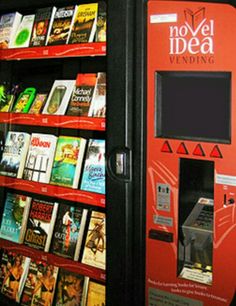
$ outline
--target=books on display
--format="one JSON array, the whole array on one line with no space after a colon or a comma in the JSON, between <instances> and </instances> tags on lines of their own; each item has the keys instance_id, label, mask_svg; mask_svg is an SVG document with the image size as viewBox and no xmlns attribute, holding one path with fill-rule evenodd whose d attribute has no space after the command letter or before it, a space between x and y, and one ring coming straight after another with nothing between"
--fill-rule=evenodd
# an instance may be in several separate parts
<instances>
[{"instance_id":1,"label":"books on display","mask_svg":"<svg viewBox=\"0 0 236 306\"><path fill-rule=\"evenodd\" d=\"M80 177L81 170L84 154L86 144L86 140L80 137L66 136L59 136L58 139L57 144L51 176L50 183L56 185L74 188L78 188L78 185Z\"/></svg>"},{"instance_id":2,"label":"books on display","mask_svg":"<svg viewBox=\"0 0 236 306\"><path fill-rule=\"evenodd\" d=\"M51 252L57 255L75 260L78 260L80 252L83 236L87 215L88 210L77 206L63 203L60 203L59 206L53 234L51 248Z\"/></svg>"},{"instance_id":3,"label":"books on display","mask_svg":"<svg viewBox=\"0 0 236 306\"><path fill-rule=\"evenodd\" d=\"M30 114L37 114L41 113L42 110L45 104L47 98L47 94L41 93L37 93L33 102L32 103L28 112Z\"/></svg>"},{"instance_id":4,"label":"books on display","mask_svg":"<svg viewBox=\"0 0 236 306\"><path fill-rule=\"evenodd\" d=\"M2 218L0 230L0 238L1 238L18 243L23 243L26 227L30 206L31 201L31 197L19 194L7 192L6 196Z\"/></svg>"},{"instance_id":5,"label":"books on display","mask_svg":"<svg viewBox=\"0 0 236 306\"><path fill-rule=\"evenodd\" d=\"M101 284L94 281L90 280L88 285L87 300L86 306L94 306L94 305L98 306L102 306L106 305L106 288L104 284Z\"/></svg>"},{"instance_id":6,"label":"books on display","mask_svg":"<svg viewBox=\"0 0 236 306\"><path fill-rule=\"evenodd\" d=\"M32 87L28 87L30 88L26 88L23 92L22 91L14 105L12 112L15 113L27 113L29 110L33 101L34 101L36 93L36 89Z\"/></svg>"},{"instance_id":7,"label":"books on display","mask_svg":"<svg viewBox=\"0 0 236 306\"><path fill-rule=\"evenodd\" d=\"M34 22L35 15L33 14L29 15L27 15L23 16L16 32L14 37L13 38L10 42L10 48L22 48L29 47L29 44L33 26Z\"/></svg>"},{"instance_id":8,"label":"books on display","mask_svg":"<svg viewBox=\"0 0 236 306\"><path fill-rule=\"evenodd\" d=\"M4 175L13 177L18 178L22 178L25 161L28 149L30 138L30 134L24 132L20 132L8 131L0 164L0 175Z\"/></svg>"},{"instance_id":9,"label":"books on display","mask_svg":"<svg viewBox=\"0 0 236 306\"><path fill-rule=\"evenodd\" d=\"M84 167L83 169L81 182L80 187L81 190L103 194L105 194L105 140L101 139L90 139L88 145L87 153L86 154Z\"/></svg>"},{"instance_id":10,"label":"books on display","mask_svg":"<svg viewBox=\"0 0 236 306\"><path fill-rule=\"evenodd\" d=\"M95 90L92 101L89 115L93 117L98 117L105 118L106 114L106 73L104 72L98 72L97 77L96 83Z\"/></svg>"},{"instance_id":11,"label":"books on display","mask_svg":"<svg viewBox=\"0 0 236 306\"><path fill-rule=\"evenodd\" d=\"M45 105L42 112L43 114L56 115L64 115L65 113L75 84L75 80L55 80L51 89Z\"/></svg>"},{"instance_id":12,"label":"books on display","mask_svg":"<svg viewBox=\"0 0 236 306\"><path fill-rule=\"evenodd\" d=\"M18 28L21 21L22 16L21 14L17 12L15 12L11 13L3 14L0 18L0 49L5 49L9 48L10 40L11 42Z\"/></svg>"},{"instance_id":13,"label":"books on display","mask_svg":"<svg viewBox=\"0 0 236 306\"><path fill-rule=\"evenodd\" d=\"M48 252L50 245L54 226L56 218L58 206L58 203L52 202L36 199L32 199L28 218L25 236L24 240L24 244L34 248Z\"/></svg>"},{"instance_id":14,"label":"books on display","mask_svg":"<svg viewBox=\"0 0 236 306\"><path fill-rule=\"evenodd\" d=\"M106 263L106 232L105 219L106 221L105 213L96 211L92 211L91 217L90 218L88 230L86 235L86 239L83 251L82 259L82 263L93 266L97 268L104 269L105 271Z\"/></svg>"},{"instance_id":15,"label":"books on display","mask_svg":"<svg viewBox=\"0 0 236 306\"><path fill-rule=\"evenodd\" d=\"M23 179L30 180L37 182L45 183L49 183L54 157L55 150L57 141L57 137L51 134L32 133L28 150L26 161L24 167L23 175Z\"/></svg>"},{"instance_id":16,"label":"books on display","mask_svg":"<svg viewBox=\"0 0 236 306\"><path fill-rule=\"evenodd\" d=\"M93 42L95 35L97 22L98 4L96 3L89 3L87 4L80 4L76 6L72 24L72 26L69 38L69 42L70 44L79 43L84 43Z\"/></svg>"},{"instance_id":17,"label":"books on display","mask_svg":"<svg viewBox=\"0 0 236 306\"><path fill-rule=\"evenodd\" d=\"M99 1L98 4L98 10L97 23L95 39L96 42L106 42L106 37L107 19L106 10L107 10L106 6L106 2L104 1Z\"/></svg>"}]
</instances>

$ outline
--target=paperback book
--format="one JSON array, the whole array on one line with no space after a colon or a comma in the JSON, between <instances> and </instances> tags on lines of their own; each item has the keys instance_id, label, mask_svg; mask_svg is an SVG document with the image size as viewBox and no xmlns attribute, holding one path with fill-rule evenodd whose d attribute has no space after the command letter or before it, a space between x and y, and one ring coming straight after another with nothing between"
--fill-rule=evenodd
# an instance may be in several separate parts
<instances>
[{"instance_id":1,"label":"paperback book","mask_svg":"<svg viewBox=\"0 0 236 306\"><path fill-rule=\"evenodd\" d=\"M75 80L55 80L51 89L47 100L42 112L43 114L56 115L64 115L68 106L69 101L75 84Z\"/></svg>"},{"instance_id":2,"label":"paperback book","mask_svg":"<svg viewBox=\"0 0 236 306\"><path fill-rule=\"evenodd\" d=\"M87 296L87 301L86 306L105 306L106 304L106 289L105 285L95 282L90 280L89 282Z\"/></svg>"},{"instance_id":3,"label":"paperback book","mask_svg":"<svg viewBox=\"0 0 236 306\"><path fill-rule=\"evenodd\" d=\"M16 12L12 13L8 13L1 16L0 21L0 49L5 49L9 48L10 41L12 40L18 28L21 21L22 16L20 13Z\"/></svg>"},{"instance_id":4,"label":"paperback book","mask_svg":"<svg viewBox=\"0 0 236 306\"><path fill-rule=\"evenodd\" d=\"M86 140L82 138L78 137L63 136L59 136L58 139L51 176L50 183L56 185L64 186L67 187L78 188L78 186L83 158L86 144Z\"/></svg>"},{"instance_id":5,"label":"paperback book","mask_svg":"<svg viewBox=\"0 0 236 306\"><path fill-rule=\"evenodd\" d=\"M96 34L95 38L96 42L105 42L106 40L106 29L107 21L106 10L107 10L106 6L106 2L104 1L99 1L98 4L98 10L97 23Z\"/></svg>"},{"instance_id":6,"label":"paperback book","mask_svg":"<svg viewBox=\"0 0 236 306\"><path fill-rule=\"evenodd\" d=\"M32 199L31 204L30 210L28 218L25 236L24 240L24 244L34 248L48 252L50 245L54 226L58 207L58 203L35 199Z\"/></svg>"},{"instance_id":7,"label":"paperback book","mask_svg":"<svg viewBox=\"0 0 236 306\"><path fill-rule=\"evenodd\" d=\"M23 243L26 227L30 206L31 201L31 197L23 195L7 192L6 197L2 218L0 232L0 238L12 241L18 243Z\"/></svg>"},{"instance_id":8,"label":"paperback book","mask_svg":"<svg viewBox=\"0 0 236 306\"><path fill-rule=\"evenodd\" d=\"M54 230L51 247L51 252L57 255L74 260L78 260L80 252L83 236L87 215L87 210L76 206L72 206L67 204L61 203L59 206L56 220Z\"/></svg>"},{"instance_id":9,"label":"paperback book","mask_svg":"<svg viewBox=\"0 0 236 306\"><path fill-rule=\"evenodd\" d=\"M11 110L14 100L15 97L14 96L11 92L10 85L6 82L4 82L0 84L0 112L9 112Z\"/></svg>"},{"instance_id":10,"label":"paperback book","mask_svg":"<svg viewBox=\"0 0 236 306\"><path fill-rule=\"evenodd\" d=\"M85 160L84 168L83 169L81 182L80 189L83 190L96 193L105 194L105 140L101 139L90 139L89 142Z\"/></svg>"},{"instance_id":11,"label":"paperback book","mask_svg":"<svg viewBox=\"0 0 236 306\"><path fill-rule=\"evenodd\" d=\"M58 274L58 267L46 263L41 261L35 261L31 260L29 267L28 273L24 287L21 300L21 306L34 306L45 305L50 306L53 304L53 300L56 286L56 282Z\"/></svg>"},{"instance_id":12,"label":"paperback book","mask_svg":"<svg viewBox=\"0 0 236 306\"><path fill-rule=\"evenodd\" d=\"M35 15L33 14L29 15L27 15L23 16L16 32L14 37L13 38L10 42L10 48L22 48L29 47L29 44L33 26L34 22Z\"/></svg>"},{"instance_id":13,"label":"paperback book","mask_svg":"<svg viewBox=\"0 0 236 306\"><path fill-rule=\"evenodd\" d=\"M90 218L88 230L87 232L85 244L82 257L82 263L93 266L97 268L104 269L105 271L106 265L106 234L105 217L105 213L96 211L92 211L91 217Z\"/></svg>"},{"instance_id":14,"label":"paperback book","mask_svg":"<svg viewBox=\"0 0 236 306\"><path fill-rule=\"evenodd\" d=\"M85 43L92 42L94 39L95 34L96 30L97 18L98 8L98 4L96 3L89 3L87 4L81 4L76 6L70 35L69 39L69 43L73 44L74 43Z\"/></svg>"},{"instance_id":15,"label":"paperback book","mask_svg":"<svg viewBox=\"0 0 236 306\"><path fill-rule=\"evenodd\" d=\"M50 134L32 133L31 136L28 152L24 168L23 175L23 179L30 180L37 182L45 183L49 183L54 157L55 150L57 141L57 137Z\"/></svg>"},{"instance_id":16,"label":"paperback book","mask_svg":"<svg viewBox=\"0 0 236 306\"><path fill-rule=\"evenodd\" d=\"M25 161L28 149L30 139L30 135L28 133L22 132L17 132L9 131L7 134L3 152L2 157L0 164L0 175L4 175L13 177L18 178L22 178Z\"/></svg>"},{"instance_id":17,"label":"paperback book","mask_svg":"<svg viewBox=\"0 0 236 306\"><path fill-rule=\"evenodd\" d=\"M96 78L97 78L95 73L86 73L84 74L78 74L76 80L75 86L71 97L69 103L68 108L66 112L66 115L75 116L85 116L85 117L89 115L90 108L93 96L96 83Z\"/></svg>"},{"instance_id":18,"label":"paperback book","mask_svg":"<svg viewBox=\"0 0 236 306\"><path fill-rule=\"evenodd\" d=\"M1 282L2 283L1 292L9 298L19 303L28 271L30 262L30 258L22 255L5 250L2 255L1 266L2 273Z\"/></svg>"},{"instance_id":19,"label":"paperback book","mask_svg":"<svg viewBox=\"0 0 236 306\"><path fill-rule=\"evenodd\" d=\"M58 283L55 296L55 306L86 306L86 297L88 282L88 277L63 269L60 269L58 277Z\"/></svg>"},{"instance_id":20,"label":"paperback book","mask_svg":"<svg viewBox=\"0 0 236 306\"><path fill-rule=\"evenodd\" d=\"M89 115L93 117L100 117L104 118L106 115L106 73L104 72L98 72L97 77L96 85L95 90L92 101Z\"/></svg>"},{"instance_id":21,"label":"paperback book","mask_svg":"<svg viewBox=\"0 0 236 306\"><path fill-rule=\"evenodd\" d=\"M37 93L33 102L30 108L28 113L31 114L37 114L41 113L42 110L45 104L47 98L47 94L41 93Z\"/></svg>"},{"instance_id":22,"label":"paperback book","mask_svg":"<svg viewBox=\"0 0 236 306\"><path fill-rule=\"evenodd\" d=\"M52 24L47 42L47 45L62 45L67 43L71 26L72 20L74 13L74 6L67 6L65 7L57 8L54 17Z\"/></svg>"},{"instance_id":23,"label":"paperback book","mask_svg":"<svg viewBox=\"0 0 236 306\"><path fill-rule=\"evenodd\" d=\"M30 88L27 88L22 92L21 93L16 101L12 111L14 113L27 113L29 110L33 101L34 101L36 93L36 89L32 87L28 87Z\"/></svg>"},{"instance_id":24,"label":"paperback book","mask_svg":"<svg viewBox=\"0 0 236 306\"><path fill-rule=\"evenodd\" d=\"M36 10L34 23L31 37L29 46L31 47L45 46L47 40L47 36L53 20L56 9L56 7L46 7L44 8L40 8Z\"/></svg>"}]
</instances>

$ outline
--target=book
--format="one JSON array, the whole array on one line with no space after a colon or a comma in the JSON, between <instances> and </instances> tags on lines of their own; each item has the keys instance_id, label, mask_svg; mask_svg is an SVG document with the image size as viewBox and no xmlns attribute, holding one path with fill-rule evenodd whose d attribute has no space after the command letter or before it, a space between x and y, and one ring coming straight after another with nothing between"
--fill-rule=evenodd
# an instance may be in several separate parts
<instances>
[{"instance_id":1,"label":"book","mask_svg":"<svg viewBox=\"0 0 236 306\"><path fill-rule=\"evenodd\" d=\"M104 118L106 115L106 73L104 72L98 72L97 77L94 95L93 96L90 109L89 116L96 117L100 117Z\"/></svg>"},{"instance_id":2,"label":"book","mask_svg":"<svg viewBox=\"0 0 236 306\"><path fill-rule=\"evenodd\" d=\"M89 3L87 4L81 4L76 6L75 11L74 18L73 16L72 26L69 38L69 42L70 44L79 43L85 43L92 42L94 39L95 34L96 30L97 19L98 5L97 3Z\"/></svg>"},{"instance_id":3,"label":"book","mask_svg":"<svg viewBox=\"0 0 236 306\"><path fill-rule=\"evenodd\" d=\"M35 98L36 90L36 89L32 87L28 87L30 88L27 88L22 92L21 93L16 101L12 111L14 113L27 113L31 106L31 105Z\"/></svg>"},{"instance_id":4,"label":"book","mask_svg":"<svg viewBox=\"0 0 236 306\"><path fill-rule=\"evenodd\" d=\"M44 305L51 306L53 302L54 292L55 294L56 282L57 278L59 269L55 266L42 261L31 260L29 267L28 273L22 294L21 303L22 306L33 306Z\"/></svg>"},{"instance_id":5,"label":"book","mask_svg":"<svg viewBox=\"0 0 236 306\"><path fill-rule=\"evenodd\" d=\"M15 98L12 92L11 93L10 85L6 82L4 82L0 84L0 112L9 112L11 109Z\"/></svg>"},{"instance_id":6,"label":"book","mask_svg":"<svg viewBox=\"0 0 236 306\"><path fill-rule=\"evenodd\" d=\"M55 148L56 150L57 137L51 134L32 133L29 146L23 173L23 179L30 180L43 183L49 183L54 158Z\"/></svg>"},{"instance_id":7,"label":"book","mask_svg":"<svg viewBox=\"0 0 236 306\"><path fill-rule=\"evenodd\" d=\"M15 35L11 41L10 42L10 48L22 48L29 47L29 44L33 26L35 15L33 14L29 15L27 15L23 16L17 30L16 31Z\"/></svg>"},{"instance_id":8,"label":"book","mask_svg":"<svg viewBox=\"0 0 236 306\"><path fill-rule=\"evenodd\" d=\"M88 148L86 154L85 160L80 187L81 190L103 194L105 194L105 140L101 139L90 139L88 144Z\"/></svg>"},{"instance_id":9,"label":"book","mask_svg":"<svg viewBox=\"0 0 236 306\"><path fill-rule=\"evenodd\" d=\"M80 175L83 159L86 144L86 140L82 138L78 137L64 136L59 136L58 139L51 176L50 183L56 185L74 188L78 188L78 186Z\"/></svg>"},{"instance_id":10,"label":"book","mask_svg":"<svg viewBox=\"0 0 236 306\"><path fill-rule=\"evenodd\" d=\"M70 99L75 83L75 80L55 80L51 89L45 105L42 112L43 114L60 115L64 115Z\"/></svg>"},{"instance_id":11,"label":"book","mask_svg":"<svg viewBox=\"0 0 236 306\"><path fill-rule=\"evenodd\" d=\"M22 15L18 12L15 12L11 13L3 14L0 19L0 49L5 49L9 48L10 41L12 40L19 25L21 21Z\"/></svg>"},{"instance_id":12,"label":"book","mask_svg":"<svg viewBox=\"0 0 236 306\"><path fill-rule=\"evenodd\" d=\"M49 36L48 35L47 45L62 45L67 43L71 26L72 20L74 14L74 10L75 6L65 6L67 7L63 7L57 8L57 9L54 16Z\"/></svg>"},{"instance_id":13,"label":"book","mask_svg":"<svg viewBox=\"0 0 236 306\"><path fill-rule=\"evenodd\" d=\"M96 42L106 42L106 27L107 23L106 8L106 2L104 1L99 1L98 4L98 10L97 23L95 39Z\"/></svg>"},{"instance_id":14,"label":"book","mask_svg":"<svg viewBox=\"0 0 236 306\"><path fill-rule=\"evenodd\" d=\"M106 304L106 288L104 284L101 284L90 280L88 285L87 300L86 306L105 306Z\"/></svg>"},{"instance_id":15,"label":"book","mask_svg":"<svg viewBox=\"0 0 236 306\"><path fill-rule=\"evenodd\" d=\"M58 279L58 283L55 295L55 306L85 306L87 289L89 278L83 275L77 274L73 272L65 270L66 269L60 269L59 272Z\"/></svg>"},{"instance_id":16,"label":"book","mask_svg":"<svg viewBox=\"0 0 236 306\"><path fill-rule=\"evenodd\" d=\"M30 258L17 253L4 250L2 257L1 264L2 275L1 280L1 292L9 298L19 303L28 271L30 262Z\"/></svg>"},{"instance_id":17,"label":"book","mask_svg":"<svg viewBox=\"0 0 236 306\"><path fill-rule=\"evenodd\" d=\"M32 199L30 208L24 240L24 244L34 248L48 252L50 245L54 226L58 207L58 203L51 202L37 199Z\"/></svg>"},{"instance_id":18,"label":"book","mask_svg":"<svg viewBox=\"0 0 236 306\"><path fill-rule=\"evenodd\" d=\"M2 217L0 231L0 238L12 241L18 243L23 243L26 228L26 224L28 217L30 206L31 201L31 197L19 194L7 192Z\"/></svg>"},{"instance_id":19,"label":"book","mask_svg":"<svg viewBox=\"0 0 236 306\"><path fill-rule=\"evenodd\" d=\"M77 76L75 85L69 103L66 113L66 115L75 116L88 116L93 96L96 82L96 74L94 73L86 73L84 74L78 74Z\"/></svg>"},{"instance_id":20,"label":"book","mask_svg":"<svg viewBox=\"0 0 236 306\"><path fill-rule=\"evenodd\" d=\"M40 8L36 10L34 23L31 37L30 41L29 46L32 47L44 46L46 43L48 34L56 11L56 7L43 7L45 8Z\"/></svg>"},{"instance_id":21,"label":"book","mask_svg":"<svg viewBox=\"0 0 236 306\"><path fill-rule=\"evenodd\" d=\"M13 177L18 178L22 178L24 166L30 139L30 135L29 134L24 132L20 132L8 131L6 138L3 152L2 157L0 164L0 175L4 175Z\"/></svg>"},{"instance_id":22,"label":"book","mask_svg":"<svg viewBox=\"0 0 236 306\"><path fill-rule=\"evenodd\" d=\"M75 206L69 205L64 203L60 203L59 206L53 234L51 248L51 252L57 255L74 260L78 260L85 226L87 215L88 210Z\"/></svg>"},{"instance_id":23,"label":"book","mask_svg":"<svg viewBox=\"0 0 236 306\"><path fill-rule=\"evenodd\" d=\"M46 102L47 96L47 94L43 93L37 93L33 102L32 103L30 108L28 112L30 114L39 114L42 110Z\"/></svg>"},{"instance_id":24,"label":"book","mask_svg":"<svg viewBox=\"0 0 236 306\"><path fill-rule=\"evenodd\" d=\"M92 211L89 223L88 231L87 232L86 239L83 251L82 259L82 263L98 268L103 269L105 270L106 264L106 238L105 213L96 211Z\"/></svg>"}]
</instances>

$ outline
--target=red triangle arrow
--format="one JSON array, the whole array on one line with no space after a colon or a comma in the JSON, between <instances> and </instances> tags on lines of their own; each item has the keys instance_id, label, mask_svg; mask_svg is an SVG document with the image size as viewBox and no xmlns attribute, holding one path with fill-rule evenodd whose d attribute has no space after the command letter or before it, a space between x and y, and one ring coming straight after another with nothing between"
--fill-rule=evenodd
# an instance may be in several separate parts
<instances>
[{"instance_id":1,"label":"red triangle arrow","mask_svg":"<svg viewBox=\"0 0 236 306\"><path fill-rule=\"evenodd\" d=\"M205 154L200 144L198 144L195 148L193 152L193 155L201 156L205 156Z\"/></svg>"},{"instance_id":2,"label":"red triangle arrow","mask_svg":"<svg viewBox=\"0 0 236 306\"><path fill-rule=\"evenodd\" d=\"M184 143L182 142L181 142L177 150L177 153L180 154L189 154L187 149Z\"/></svg>"},{"instance_id":3,"label":"red triangle arrow","mask_svg":"<svg viewBox=\"0 0 236 306\"><path fill-rule=\"evenodd\" d=\"M210 154L210 157L218 158L222 158L223 157L221 152L218 146L216 144Z\"/></svg>"},{"instance_id":4,"label":"red triangle arrow","mask_svg":"<svg viewBox=\"0 0 236 306\"><path fill-rule=\"evenodd\" d=\"M172 153L173 152L170 146L168 141L165 141L162 147L161 152L170 153Z\"/></svg>"}]
</instances>

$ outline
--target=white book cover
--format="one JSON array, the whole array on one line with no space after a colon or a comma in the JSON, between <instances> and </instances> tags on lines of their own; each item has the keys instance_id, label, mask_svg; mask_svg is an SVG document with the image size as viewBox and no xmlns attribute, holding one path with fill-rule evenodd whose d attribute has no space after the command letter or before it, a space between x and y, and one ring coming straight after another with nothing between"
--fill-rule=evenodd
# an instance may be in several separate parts
<instances>
[{"instance_id":1,"label":"white book cover","mask_svg":"<svg viewBox=\"0 0 236 306\"><path fill-rule=\"evenodd\" d=\"M0 175L4 175L13 177L18 178L22 178L25 161L28 149L30 138L30 134L23 132L17 132L9 131L7 134L3 152L2 159L0 163Z\"/></svg>"},{"instance_id":2,"label":"white book cover","mask_svg":"<svg viewBox=\"0 0 236 306\"><path fill-rule=\"evenodd\" d=\"M57 140L56 136L50 134L32 133L28 152L25 164L23 175L23 179L25 179L43 183L49 183L52 168Z\"/></svg>"},{"instance_id":3,"label":"white book cover","mask_svg":"<svg viewBox=\"0 0 236 306\"><path fill-rule=\"evenodd\" d=\"M20 23L22 16L20 13L16 12L12 13L10 13L2 15L0 21L0 49L5 49L9 48L9 44L10 42L13 38Z\"/></svg>"},{"instance_id":4,"label":"white book cover","mask_svg":"<svg viewBox=\"0 0 236 306\"><path fill-rule=\"evenodd\" d=\"M15 35L11 41L10 44L10 48L20 48L29 47L29 44L33 27L35 16L34 14L30 14L32 15L27 15L23 16Z\"/></svg>"},{"instance_id":5,"label":"white book cover","mask_svg":"<svg viewBox=\"0 0 236 306\"><path fill-rule=\"evenodd\" d=\"M89 111L88 116L96 117L100 117L104 118L106 115L106 73L104 72L98 72L97 77L95 89L91 104Z\"/></svg>"},{"instance_id":6,"label":"white book cover","mask_svg":"<svg viewBox=\"0 0 236 306\"><path fill-rule=\"evenodd\" d=\"M55 115L64 115L65 113L75 84L75 80L55 80L51 89L47 100L42 113L44 114Z\"/></svg>"}]
</instances>

